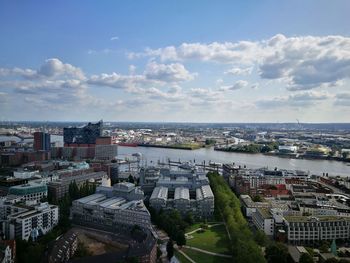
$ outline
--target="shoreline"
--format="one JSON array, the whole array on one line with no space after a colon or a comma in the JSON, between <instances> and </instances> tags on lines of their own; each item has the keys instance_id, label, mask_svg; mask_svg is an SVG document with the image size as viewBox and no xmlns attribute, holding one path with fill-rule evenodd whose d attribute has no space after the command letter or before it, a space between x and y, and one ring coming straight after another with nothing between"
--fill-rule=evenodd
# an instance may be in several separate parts
<instances>
[{"instance_id":1,"label":"shoreline","mask_svg":"<svg viewBox=\"0 0 350 263\"><path fill-rule=\"evenodd\" d=\"M195 150L200 149L205 147L194 147L180 146L164 145L145 144L137 144L137 146L142 147L148 147L159 148L174 149L183 150L187 150L192 151L190 150Z\"/></svg>"},{"instance_id":2,"label":"shoreline","mask_svg":"<svg viewBox=\"0 0 350 263\"><path fill-rule=\"evenodd\" d=\"M218 151L230 153L235 153L242 154L240 153L246 154L257 155L261 154L261 155L277 157L287 159L307 160L324 160L333 161L342 162L349 165L350 167L350 158L349 160L345 160L339 157L321 156L305 156L301 155L295 156L297 155L283 154L269 153L253 152L233 151L231 151L223 149L215 149L214 147L214 151Z\"/></svg>"}]
</instances>

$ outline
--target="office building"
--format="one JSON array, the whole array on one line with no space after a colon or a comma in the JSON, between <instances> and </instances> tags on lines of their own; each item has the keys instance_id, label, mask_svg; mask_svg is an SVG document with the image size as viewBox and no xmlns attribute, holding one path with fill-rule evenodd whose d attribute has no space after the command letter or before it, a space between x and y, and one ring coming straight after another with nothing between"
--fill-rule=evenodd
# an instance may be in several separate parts
<instances>
[{"instance_id":1,"label":"office building","mask_svg":"<svg viewBox=\"0 0 350 263\"><path fill-rule=\"evenodd\" d=\"M40 202L40 200L46 197L47 197L48 189L46 184L41 182L36 181L34 182L30 182L26 184L18 185L10 187L8 193L11 195L19 196L23 201L35 201Z\"/></svg>"},{"instance_id":2,"label":"office building","mask_svg":"<svg viewBox=\"0 0 350 263\"><path fill-rule=\"evenodd\" d=\"M195 216L203 218L211 218L214 211L214 195L209 185L209 181L203 172L192 170L194 171L172 171L168 169L161 168L159 172L156 172L155 176L151 176L153 173L141 173L140 177L148 176L139 180L143 182L154 182L153 178L157 178L156 185L152 192L150 199L150 206L157 210L164 209L177 209L180 213L185 214L189 212L193 213Z\"/></svg>"},{"instance_id":3,"label":"office building","mask_svg":"<svg viewBox=\"0 0 350 263\"><path fill-rule=\"evenodd\" d=\"M117 147L119 147L115 144L110 144L112 145L96 145L95 148L95 159L100 160L114 160L117 155Z\"/></svg>"},{"instance_id":4,"label":"office building","mask_svg":"<svg viewBox=\"0 0 350 263\"><path fill-rule=\"evenodd\" d=\"M102 172L92 172L82 173L77 175L71 176L64 176L59 179L55 181L49 182L47 185L49 194L53 200L57 200L56 201L61 199L67 194L69 189L69 185L74 181L79 186L86 182L87 181L95 181L107 176L105 172L101 171Z\"/></svg>"},{"instance_id":5,"label":"office building","mask_svg":"<svg viewBox=\"0 0 350 263\"><path fill-rule=\"evenodd\" d=\"M50 140L50 134L43 132L35 132L34 135L34 142L33 147L35 151L50 151L51 147Z\"/></svg>"},{"instance_id":6,"label":"office building","mask_svg":"<svg viewBox=\"0 0 350 263\"><path fill-rule=\"evenodd\" d=\"M99 229L116 228L120 231L124 230L127 232L136 225L145 229L151 229L151 223L150 214L143 203L144 195L141 189L130 183L121 183L113 185L113 187L98 187L95 194L73 201L71 211L71 217L74 223Z\"/></svg>"}]
</instances>

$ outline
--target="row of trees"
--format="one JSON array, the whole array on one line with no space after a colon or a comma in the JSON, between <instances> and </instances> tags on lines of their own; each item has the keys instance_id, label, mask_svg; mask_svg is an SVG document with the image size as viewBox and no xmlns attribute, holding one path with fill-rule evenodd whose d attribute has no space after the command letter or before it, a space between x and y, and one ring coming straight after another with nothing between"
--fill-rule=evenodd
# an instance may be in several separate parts
<instances>
[{"instance_id":1,"label":"row of trees","mask_svg":"<svg viewBox=\"0 0 350 263\"><path fill-rule=\"evenodd\" d=\"M225 151L234 152L254 153L265 153L273 151L277 149L278 149L278 143L274 142L270 142L272 143L266 144L253 143L249 144L236 146L232 146L226 149L225 150Z\"/></svg>"},{"instance_id":2,"label":"row of trees","mask_svg":"<svg viewBox=\"0 0 350 263\"><path fill-rule=\"evenodd\" d=\"M96 189L96 185L95 184L91 184L87 181L86 181L79 187L75 181L72 181L69 186L69 191L68 191L70 199L73 200L75 200L92 194L95 193Z\"/></svg>"},{"instance_id":3,"label":"row of trees","mask_svg":"<svg viewBox=\"0 0 350 263\"><path fill-rule=\"evenodd\" d=\"M223 178L216 173L208 173L208 177L215 197L215 208L221 213L226 225L231 238L231 248L234 260L236 262L255 263L266 262L259 247L254 240L254 237L248 226L247 222L242 213L240 207L240 203L238 199L227 184Z\"/></svg>"}]
</instances>

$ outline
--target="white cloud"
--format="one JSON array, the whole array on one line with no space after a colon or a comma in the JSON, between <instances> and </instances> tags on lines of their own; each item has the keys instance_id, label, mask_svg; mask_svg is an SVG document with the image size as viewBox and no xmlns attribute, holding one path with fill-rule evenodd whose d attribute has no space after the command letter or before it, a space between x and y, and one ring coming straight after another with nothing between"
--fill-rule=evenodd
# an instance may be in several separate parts
<instances>
[{"instance_id":1,"label":"white cloud","mask_svg":"<svg viewBox=\"0 0 350 263\"><path fill-rule=\"evenodd\" d=\"M66 64L60 61L59 59L55 58L50 58L52 59L47 59L37 72L38 76L53 77L66 75L70 77L80 79L84 79L85 77L81 69L71 65L72 64Z\"/></svg>"},{"instance_id":2,"label":"white cloud","mask_svg":"<svg viewBox=\"0 0 350 263\"><path fill-rule=\"evenodd\" d=\"M328 100L333 98L334 96L324 92L308 91L302 91L304 92L299 92L286 96L282 96L264 99L257 100L255 103L258 108L264 108L268 109L279 108L292 107L297 108L301 108L313 106L317 103Z\"/></svg>"},{"instance_id":3,"label":"white cloud","mask_svg":"<svg viewBox=\"0 0 350 263\"><path fill-rule=\"evenodd\" d=\"M201 61L209 61L219 63L228 63L236 66L226 72L237 75L244 74L248 74L251 67L239 68L244 65L255 65L258 69L261 78L266 79L277 79L282 80L286 83L288 90L303 90L321 87L331 87L336 85L341 81L350 77L350 38L342 36L327 36L319 37L311 36L289 37L279 34L267 40L255 41L223 42L224 43L214 42L209 44L199 43L184 43L176 47L172 46L156 49L147 49L141 53L135 53L129 54L129 58L150 57L158 58L163 61L169 60L174 61L194 60Z\"/></svg>"},{"instance_id":4,"label":"white cloud","mask_svg":"<svg viewBox=\"0 0 350 263\"><path fill-rule=\"evenodd\" d=\"M165 64L159 64L153 61L153 62L148 63L144 72L145 77L150 80L155 80L165 82L178 82L191 80L194 78L195 74L191 74L183 65L179 63Z\"/></svg>"},{"instance_id":5,"label":"white cloud","mask_svg":"<svg viewBox=\"0 0 350 263\"><path fill-rule=\"evenodd\" d=\"M237 90L247 87L249 83L247 81L243 80L240 80L236 81L233 85L229 86L223 86L219 88L220 91Z\"/></svg>"},{"instance_id":6,"label":"white cloud","mask_svg":"<svg viewBox=\"0 0 350 263\"><path fill-rule=\"evenodd\" d=\"M241 75L250 75L252 73L253 67L243 68L235 67L231 69L230 69L225 72L225 74L236 75L236 76Z\"/></svg>"},{"instance_id":7,"label":"white cloud","mask_svg":"<svg viewBox=\"0 0 350 263\"><path fill-rule=\"evenodd\" d=\"M350 92L342 92L344 93L340 93L336 94L335 98L336 98L334 102L334 106L343 106L350 107Z\"/></svg>"},{"instance_id":8,"label":"white cloud","mask_svg":"<svg viewBox=\"0 0 350 263\"><path fill-rule=\"evenodd\" d=\"M113 36L113 38L112 36L110 40L112 41L119 40L119 37L117 36Z\"/></svg>"}]
</instances>

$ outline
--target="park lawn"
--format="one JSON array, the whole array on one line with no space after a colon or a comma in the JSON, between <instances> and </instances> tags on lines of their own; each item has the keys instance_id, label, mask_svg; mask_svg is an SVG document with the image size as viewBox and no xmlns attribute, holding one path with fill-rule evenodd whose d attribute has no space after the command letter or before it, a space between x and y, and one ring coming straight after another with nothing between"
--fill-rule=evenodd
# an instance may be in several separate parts
<instances>
[{"instance_id":1,"label":"park lawn","mask_svg":"<svg viewBox=\"0 0 350 263\"><path fill-rule=\"evenodd\" d=\"M190 235L194 237L186 241L186 245L191 246L212 252L217 253L226 254L230 254L229 244L230 246L230 244L225 227L224 225L219 225L206 229L204 233L196 232Z\"/></svg>"},{"instance_id":2,"label":"park lawn","mask_svg":"<svg viewBox=\"0 0 350 263\"><path fill-rule=\"evenodd\" d=\"M186 233L190 232L197 229L201 227L201 225L205 222L200 222L189 226L190 227L187 227L185 231L186 231ZM217 223L222 223L222 221L214 221L212 222L207 222L208 225L219 224Z\"/></svg>"},{"instance_id":3,"label":"park lawn","mask_svg":"<svg viewBox=\"0 0 350 263\"><path fill-rule=\"evenodd\" d=\"M215 256L210 255L200 252L192 250L188 248L182 248L182 251L186 254L192 259L196 261L194 262L207 263L230 263L234 261L232 259Z\"/></svg>"},{"instance_id":4,"label":"park lawn","mask_svg":"<svg viewBox=\"0 0 350 263\"><path fill-rule=\"evenodd\" d=\"M180 262L181 263L191 263L190 261L179 252L176 250L174 252L176 257Z\"/></svg>"}]
</instances>

